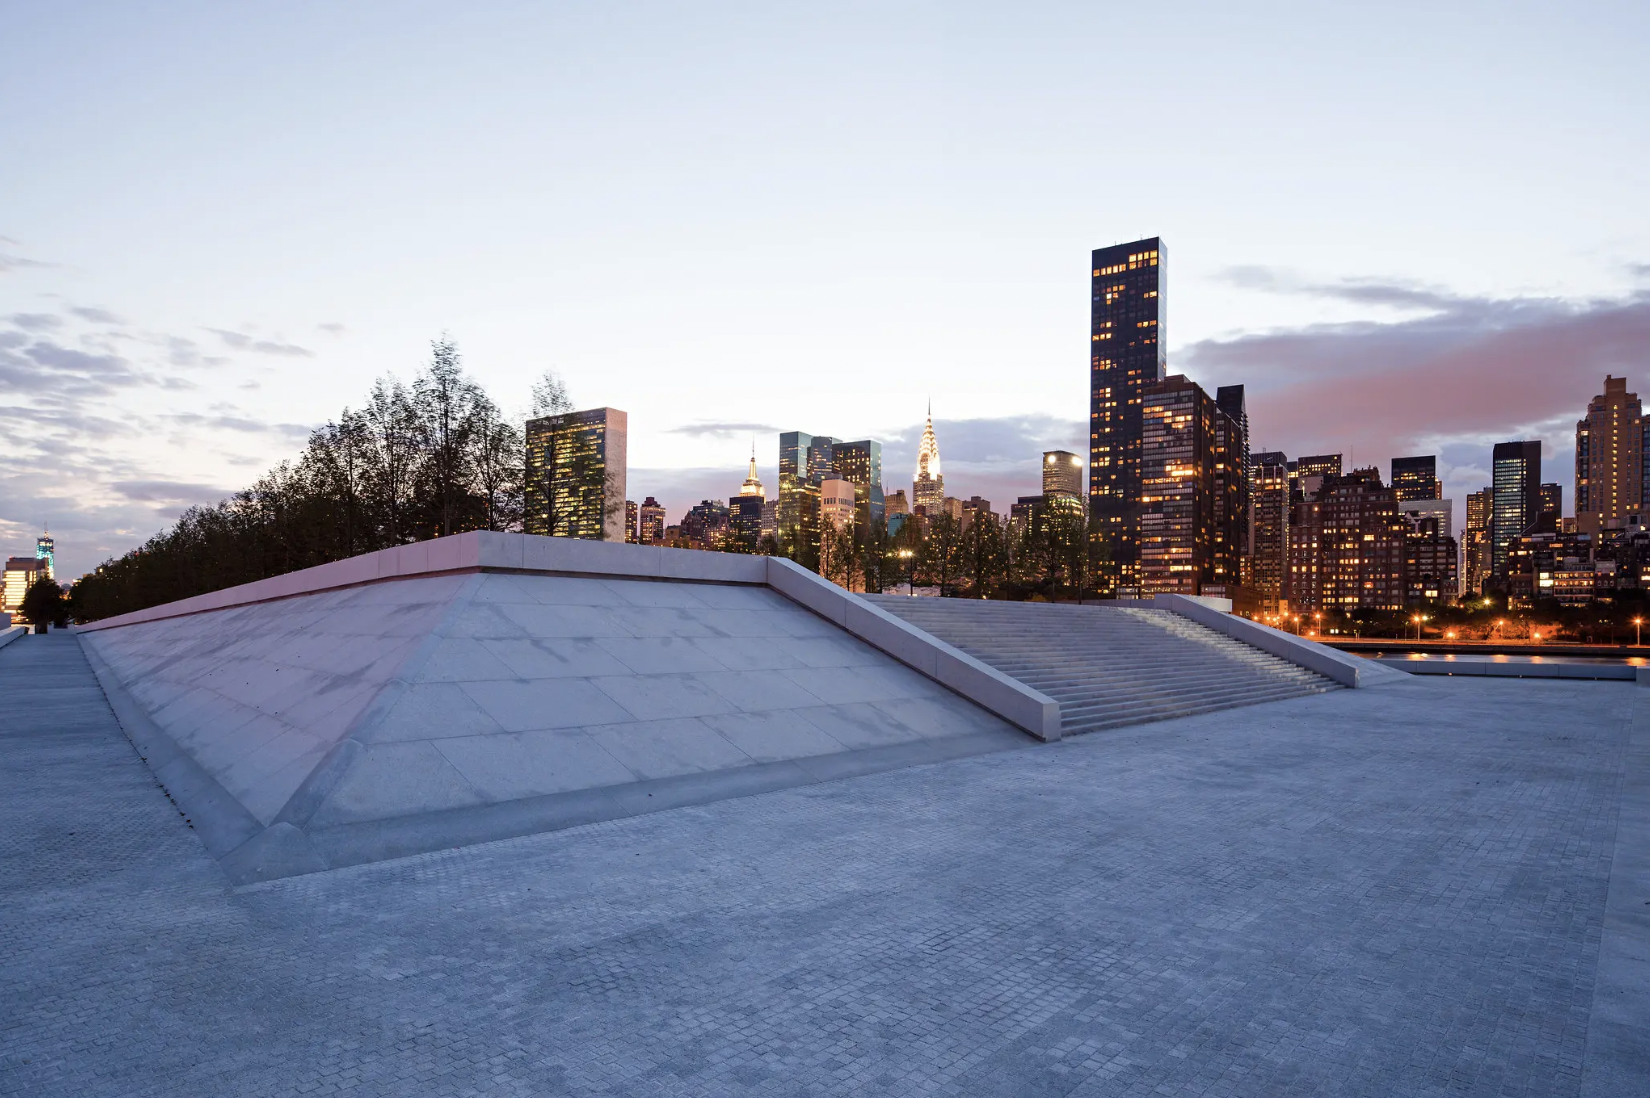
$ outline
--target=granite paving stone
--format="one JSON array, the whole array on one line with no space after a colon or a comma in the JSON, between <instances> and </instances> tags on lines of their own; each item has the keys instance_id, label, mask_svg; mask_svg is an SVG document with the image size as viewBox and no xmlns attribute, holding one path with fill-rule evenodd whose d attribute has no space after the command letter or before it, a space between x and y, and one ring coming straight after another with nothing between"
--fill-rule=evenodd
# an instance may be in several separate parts
<instances>
[{"instance_id":1,"label":"granite paving stone","mask_svg":"<svg viewBox=\"0 0 1650 1098\"><path fill-rule=\"evenodd\" d=\"M122 734L73 636L54 632L0 649L0 1096L542 1095L1353 1096L1642 1096L1646 1020L1617 1013L1608 1041L1588 1041L1600 979L1642 983L1645 963L1621 948L1601 974L1601 942L1634 932L1631 910L1606 925L1613 866L1643 863L1616 850L1618 818L1644 819L1645 782L1624 780L1630 743L1643 743L1644 692L1619 683L1439 679L1324 694L581 826L577 828L233 888ZM1624 902L1642 907L1638 878L1615 882Z\"/></svg>"}]
</instances>

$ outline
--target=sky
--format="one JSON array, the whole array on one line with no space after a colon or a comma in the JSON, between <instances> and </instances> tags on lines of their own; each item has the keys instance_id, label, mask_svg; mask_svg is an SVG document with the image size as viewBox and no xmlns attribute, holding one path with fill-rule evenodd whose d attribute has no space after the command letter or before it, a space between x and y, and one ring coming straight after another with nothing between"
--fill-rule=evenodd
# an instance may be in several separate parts
<instances>
[{"instance_id":1,"label":"sky","mask_svg":"<svg viewBox=\"0 0 1650 1098\"><path fill-rule=\"evenodd\" d=\"M409 379L444 332L500 405L525 409L532 379L554 368L581 407L612 405L629 413L629 495L659 497L673 521L699 498L736 494L752 444L771 492L780 430L884 440L886 488L908 486L930 399L949 493L1007 503L1037 490L1041 449L1086 449L1090 249L1159 234L1169 250L1168 367L1205 385L1246 384L1255 449L1344 453L1357 466L1435 452L1460 525L1465 493L1487 484L1494 441L1541 438L1545 468L1572 506L1574 422L1611 372L1650 397L1650 69L1650 4L1450 4L488 3L122 3L0 6L0 552L25 554L48 522L69 579L141 543L185 509L249 484L388 372Z\"/></svg>"}]
</instances>

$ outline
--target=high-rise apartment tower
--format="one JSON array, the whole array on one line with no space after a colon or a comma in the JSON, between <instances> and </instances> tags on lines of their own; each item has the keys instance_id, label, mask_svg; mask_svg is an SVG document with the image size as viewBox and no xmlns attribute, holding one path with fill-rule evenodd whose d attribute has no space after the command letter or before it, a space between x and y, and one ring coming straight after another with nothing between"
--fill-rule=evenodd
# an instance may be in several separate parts
<instances>
[{"instance_id":1,"label":"high-rise apartment tower","mask_svg":"<svg viewBox=\"0 0 1650 1098\"><path fill-rule=\"evenodd\" d=\"M1491 566L1494 578L1503 582L1507 576L1508 549L1511 543L1533 528L1539 515L1541 444L1538 440L1497 443L1492 452L1493 501L1491 519Z\"/></svg>"},{"instance_id":2,"label":"high-rise apartment tower","mask_svg":"<svg viewBox=\"0 0 1650 1098\"><path fill-rule=\"evenodd\" d=\"M1642 511L1645 493L1644 482L1646 422L1638 395L1627 390L1625 378L1606 377L1603 393L1592 398L1585 417L1576 424L1575 509L1577 531L1593 535L1595 542L1605 525Z\"/></svg>"},{"instance_id":3,"label":"high-rise apartment tower","mask_svg":"<svg viewBox=\"0 0 1650 1098\"><path fill-rule=\"evenodd\" d=\"M1103 588L1140 586L1142 399L1146 388L1160 382L1166 375L1166 247L1158 237L1092 251L1089 508L1110 548L1099 578Z\"/></svg>"}]
</instances>

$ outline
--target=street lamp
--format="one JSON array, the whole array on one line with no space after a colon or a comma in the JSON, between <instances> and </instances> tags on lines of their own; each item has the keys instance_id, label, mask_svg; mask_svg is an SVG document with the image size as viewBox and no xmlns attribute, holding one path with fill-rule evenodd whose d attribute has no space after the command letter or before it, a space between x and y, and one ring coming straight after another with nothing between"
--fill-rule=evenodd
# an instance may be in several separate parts
<instances>
[{"instance_id":1,"label":"street lamp","mask_svg":"<svg viewBox=\"0 0 1650 1098\"><path fill-rule=\"evenodd\" d=\"M1642 635L1641 630L1643 617L1635 617L1633 621L1636 637L1635 642L1635 646L1642 646Z\"/></svg>"}]
</instances>

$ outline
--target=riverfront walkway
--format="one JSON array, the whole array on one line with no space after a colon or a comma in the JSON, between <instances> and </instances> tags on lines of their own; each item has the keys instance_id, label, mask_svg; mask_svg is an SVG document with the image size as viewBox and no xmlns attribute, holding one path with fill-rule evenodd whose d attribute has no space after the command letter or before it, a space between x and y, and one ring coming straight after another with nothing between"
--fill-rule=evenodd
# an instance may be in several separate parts
<instances>
[{"instance_id":1,"label":"riverfront walkway","mask_svg":"<svg viewBox=\"0 0 1650 1098\"><path fill-rule=\"evenodd\" d=\"M232 890L121 733L72 635L23 638L0 654L0 1095L942 1095L1023 1098L1045 1095L1621 1095L1650 1093L1649 794L1644 689L1616 683L1430 680L1297 699Z\"/></svg>"}]
</instances>

